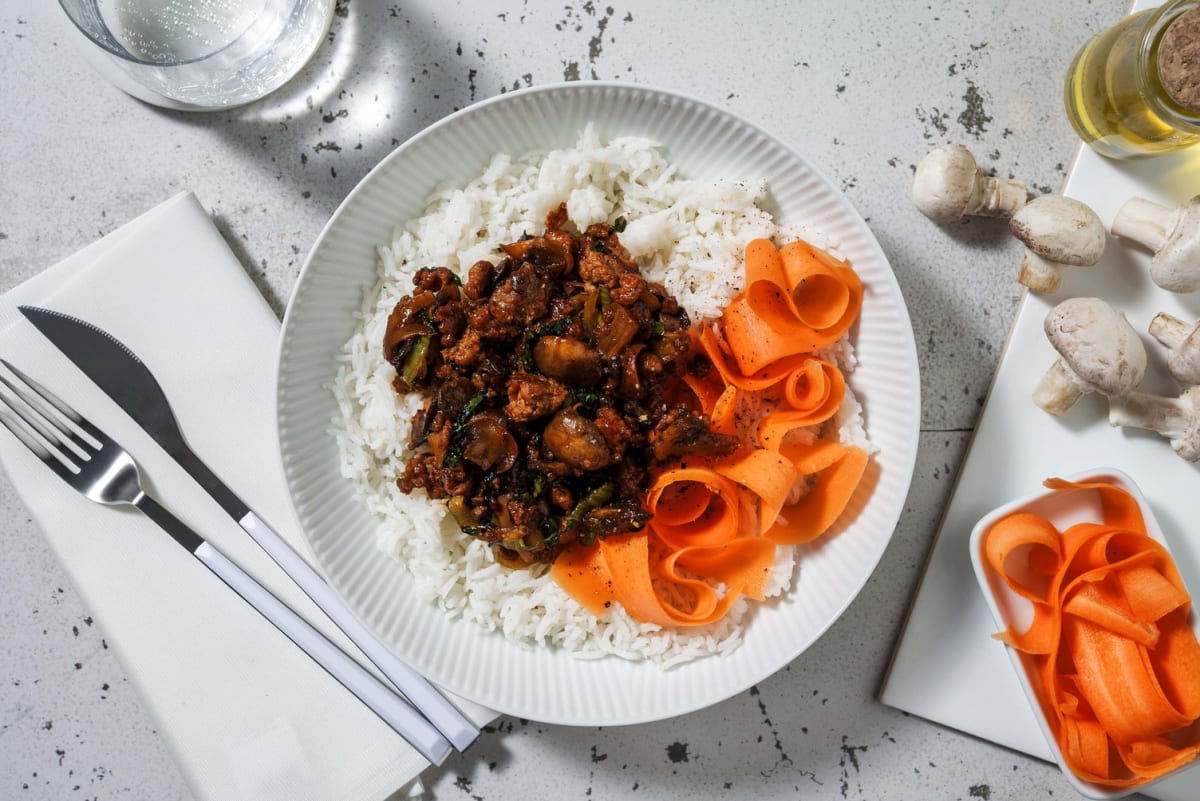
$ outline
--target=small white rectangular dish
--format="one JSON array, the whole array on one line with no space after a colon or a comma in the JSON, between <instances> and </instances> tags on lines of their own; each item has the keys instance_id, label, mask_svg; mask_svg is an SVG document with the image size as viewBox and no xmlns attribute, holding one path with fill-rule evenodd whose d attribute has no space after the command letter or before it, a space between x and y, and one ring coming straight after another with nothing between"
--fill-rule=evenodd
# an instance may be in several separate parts
<instances>
[{"instance_id":1,"label":"small white rectangular dish","mask_svg":"<svg viewBox=\"0 0 1200 801\"><path fill-rule=\"evenodd\" d=\"M988 566L984 542L986 533L1001 519L1018 512L1029 512L1046 519L1061 533L1077 523L1102 521L1100 493L1093 490L1063 491L1046 488L1000 506L980 519L970 535L970 555L977 580L999 631L1009 629L1018 632L1026 631L1033 621L1033 604L1015 592ZM1039 698L1036 664L1030 656L997 641L996 646L1005 649L1052 755L1067 779L1080 794L1093 799L1114 799L1146 790L1155 783L1193 767L1188 764L1158 779L1128 788L1110 788L1081 779L1067 765ZM1106 483L1125 490L1136 502L1144 519L1147 535L1171 553L1171 548L1150 506L1138 486L1127 474L1113 468L1097 468L1067 477L1071 483ZM1193 609L1189 614L1192 628L1200 637L1200 620Z\"/></svg>"}]
</instances>

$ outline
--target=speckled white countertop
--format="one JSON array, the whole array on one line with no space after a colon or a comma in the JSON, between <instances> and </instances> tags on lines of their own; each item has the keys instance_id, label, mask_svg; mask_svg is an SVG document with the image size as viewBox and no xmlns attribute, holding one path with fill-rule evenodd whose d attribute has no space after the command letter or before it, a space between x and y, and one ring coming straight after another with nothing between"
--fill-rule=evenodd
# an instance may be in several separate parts
<instances>
[{"instance_id":1,"label":"speckled white countertop","mask_svg":"<svg viewBox=\"0 0 1200 801\"><path fill-rule=\"evenodd\" d=\"M895 537L866 588L837 624L792 665L749 691L701 712L659 723L627 728L574 729L502 717L471 750L425 776L437 799L567 798L1015 799L1076 797L1056 768L880 705L876 693L1022 291L1013 279L1022 250L1001 225L980 220L940 230L914 211L907 194L914 164L932 145L960 141L974 149L986 169L1024 179L1038 193L1058 190L1077 144L1061 110L1061 79L1076 48L1125 12L1125 0L1089 0L907 3L894 0L615 3L339 0L329 43L301 76L278 94L243 110L206 114L168 112L133 101L98 78L70 46L52 0L7 0L0 8L0 291L7 290L184 188L195 191L274 308L281 314L307 251L339 201L380 158L424 126L478 99L528 85L589 78L648 83L693 94L739 113L793 145L840 186L871 226L896 271L912 317L922 370L922 432L914 483ZM0 507L0 799L188 799L192 798L104 638L103 621L82 605L18 498L1 482Z\"/></svg>"}]
</instances>

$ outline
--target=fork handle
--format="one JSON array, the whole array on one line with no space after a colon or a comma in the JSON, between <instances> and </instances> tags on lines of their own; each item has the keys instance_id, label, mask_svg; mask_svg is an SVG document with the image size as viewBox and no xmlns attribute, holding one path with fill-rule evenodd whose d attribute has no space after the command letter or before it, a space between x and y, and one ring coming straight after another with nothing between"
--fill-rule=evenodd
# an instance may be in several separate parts
<instances>
[{"instance_id":1,"label":"fork handle","mask_svg":"<svg viewBox=\"0 0 1200 801\"><path fill-rule=\"evenodd\" d=\"M479 729L467 718L423 676L387 649L353 614L339 595L324 580L317 571L271 528L251 511L238 521L241 526L375 665L400 691L460 752L478 737Z\"/></svg>"},{"instance_id":2,"label":"fork handle","mask_svg":"<svg viewBox=\"0 0 1200 801\"><path fill-rule=\"evenodd\" d=\"M440 764L453 748L434 726L391 689L330 641L325 636L222 553L194 532L153 499L143 493L134 504L185 547L194 542L199 544L189 550L220 579L298 646L433 764Z\"/></svg>"}]
</instances>

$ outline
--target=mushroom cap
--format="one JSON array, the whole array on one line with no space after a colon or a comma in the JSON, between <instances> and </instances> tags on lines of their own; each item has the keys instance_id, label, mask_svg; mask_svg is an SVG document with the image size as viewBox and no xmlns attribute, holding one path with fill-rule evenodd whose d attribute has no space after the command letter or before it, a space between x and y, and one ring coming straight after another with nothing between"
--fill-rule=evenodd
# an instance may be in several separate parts
<instances>
[{"instance_id":1,"label":"mushroom cap","mask_svg":"<svg viewBox=\"0 0 1200 801\"><path fill-rule=\"evenodd\" d=\"M1076 266L1094 265L1103 255L1107 237L1106 229L1096 213L1084 203L1061 195L1044 195L1032 200L1016 211L1009 225L1013 235L1025 244L1028 249L1040 257L1054 263Z\"/></svg>"},{"instance_id":2,"label":"mushroom cap","mask_svg":"<svg viewBox=\"0 0 1200 801\"><path fill-rule=\"evenodd\" d=\"M977 191L978 168L974 155L964 146L957 143L936 148L926 155L918 165L914 177L912 192L913 201L920 211L935 222L946 223L960 219Z\"/></svg>"},{"instance_id":3,"label":"mushroom cap","mask_svg":"<svg viewBox=\"0 0 1200 801\"><path fill-rule=\"evenodd\" d=\"M1169 291L1185 293L1200 290L1200 194L1176 210L1171 228L1164 243L1151 260L1150 270L1152 279L1158 286Z\"/></svg>"},{"instance_id":4,"label":"mushroom cap","mask_svg":"<svg viewBox=\"0 0 1200 801\"><path fill-rule=\"evenodd\" d=\"M1143 342L1122 313L1098 298L1079 297L1067 299L1051 310L1044 322L1044 330L1049 341L1073 373L1087 385L1107 396L1120 396L1133 390L1143 379L1147 364L1147 356Z\"/></svg>"}]
</instances>

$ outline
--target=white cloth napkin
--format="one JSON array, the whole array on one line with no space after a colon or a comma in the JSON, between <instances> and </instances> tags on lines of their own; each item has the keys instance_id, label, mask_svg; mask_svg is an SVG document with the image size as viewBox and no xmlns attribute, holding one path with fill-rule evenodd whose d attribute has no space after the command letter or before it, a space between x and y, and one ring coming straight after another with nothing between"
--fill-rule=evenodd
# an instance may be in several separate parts
<instances>
[{"instance_id":1,"label":"white cloth napkin","mask_svg":"<svg viewBox=\"0 0 1200 801\"><path fill-rule=\"evenodd\" d=\"M372 801L419 790L418 775L429 764L378 718L137 510L96 505L76 494L6 431L0 431L0 462L123 663L197 798L218 801ZM359 660L363 657L231 519L144 432L20 315L17 305L37 305L74 315L105 329L133 350L147 365L165 391L191 447L244 500L300 552L311 559L288 499L278 454L274 412L274 379L280 324L195 197L184 192L0 297L0 354L62 397L133 454L153 495ZM463 711L481 725L496 714L463 701Z\"/></svg>"}]
</instances>

